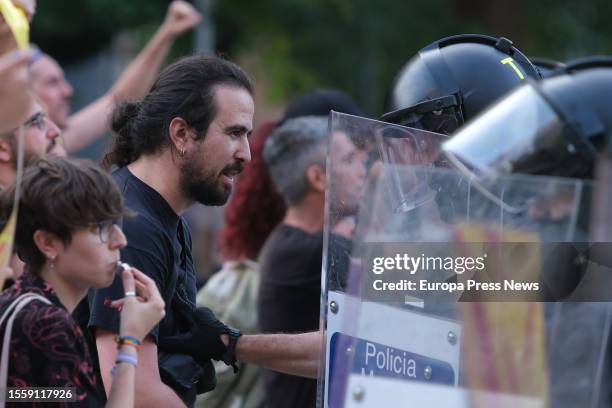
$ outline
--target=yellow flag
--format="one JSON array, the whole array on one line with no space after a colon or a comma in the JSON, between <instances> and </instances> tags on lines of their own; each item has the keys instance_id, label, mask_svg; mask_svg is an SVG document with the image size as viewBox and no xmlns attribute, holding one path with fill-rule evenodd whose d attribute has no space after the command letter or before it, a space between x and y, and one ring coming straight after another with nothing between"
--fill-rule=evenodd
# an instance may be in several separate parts
<instances>
[{"instance_id":1,"label":"yellow flag","mask_svg":"<svg viewBox=\"0 0 612 408\"><path fill-rule=\"evenodd\" d=\"M7 223L4 228L0 233L0 290L4 287L4 283L6 279L6 273L9 262L12 255L13 245L17 219L21 186L21 181L23 176L24 156L24 144L23 127L20 127L18 134L17 161L17 169L15 181L15 193L12 212Z\"/></svg>"},{"instance_id":2,"label":"yellow flag","mask_svg":"<svg viewBox=\"0 0 612 408\"><path fill-rule=\"evenodd\" d=\"M13 240L15 231L17 215L17 206L14 206L8 222L7 224L0 234L0 288L2 288L4 284L6 278L5 273L7 267L10 261L12 254Z\"/></svg>"},{"instance_id":3,"label":"yellow flag","mask_svg":"<svg viewBox=\"0 0 612 408\"><path fill-rule=\"evenodd\" d=\"M482 298L474 297L475 302L460 302L459 307L459 316L462 323L464 368L469 389L476 391L471 393L471 406L478 408L490 407L495 398L491 399L491 393L520 397L512 402L512 407L533 406L533 402L542 407L548 406L548 370L546 362L544 312L542 303L519 301L495 302L495 296L483 294ZM540 265L539 239L535 234L511 229L496 230L480 226L470 226L458 225L455 237L455 245L463 246L461 253L474 250L473 243L498 243L504 245L504 256L491 263L495 269L511 267L512 276L523 279L532 278ZM494 270L491 274L498 276L508 271ZM500 401L497 408L506 408ZM490 392L484 394L477 391L485 391ZM521 250L513 250L513 246Z\"/></svg>"},{"instance_id":4,"label":"yellow flag","mask_svg":"<svg viewBox=\"0 0 612 408\"><path fill-rule=\"evenodd\" d=\"M538 401L538 406L544 407L548 406L548 373L546 361L543 310L542 303L532 302L472 302L459 304L464 337L462 341L464 346L463 355L467 382L470 390L476 391L471 393L471 406L478 408L488 408L492 400L477 391L485 391L492 393L518 397L517 401L513 404L513 408L522 406L518 402L522 397L532 401Z\"/></svg>"},{"instance_id":5,"label":"yellow flag","mask_svg":"<svg viewBox=\"0 0 612 408\"><path fill-rule=\"evenodd\" d=\"M16 40L18 47L23 50L27 49L29 45L29 23L24 11L17 7L9 0L0 0L0 12L11 30Z\"/></svg>"}]
</instances>

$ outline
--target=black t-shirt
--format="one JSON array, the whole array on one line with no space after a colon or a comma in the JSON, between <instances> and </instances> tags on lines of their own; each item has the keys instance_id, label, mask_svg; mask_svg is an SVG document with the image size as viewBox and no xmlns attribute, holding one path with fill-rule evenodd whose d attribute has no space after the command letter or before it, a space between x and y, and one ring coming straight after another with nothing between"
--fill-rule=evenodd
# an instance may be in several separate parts
<instances>
[{"instance_id":1,"label":"black t-shirt","mask_svg":"<svg viewBox=\"0 0 612 408\"><path fill-rule=\"evenodd\" d=\"M186 223L173 210L159 193L133 175L125 166L114 172L113 176L121 191L126 205L136 216L124 218L122 228L128 242L127 246L121 250L121 260L139 269L155 281L166 305L166 315L150 333L151 338L157 343L160 338L182 332L186 329L185 314L192 313L195 307L196 285L195 273L191 251L191 237ZM123 297L124 292L120 276L116 276L111 286L90 292L89 297L90 314L89 326L102 328L117 333L119 329L119 313L108 305L109 301ZM164 365L165 357L160 349L159 361L162 380L176 391L178 395L190 404L195 397L195 387L189 383L189 389L182 387L167 377ZM194 360L189 357L185 361L185 368L173 367L178 372L192 372Z\"/></svg>"},{"instance_id":2,"label":"black t-shirt","mask_svg":"<svg viewBox=\"0 0 612 408\"><path fill-rule=\"evenodd\" d=\"M291 226L281 224L271 234L262 250L261 267L261 280L258 299L258 319L262 332L273 333L283 332L288 333L307 332L319 329L319 319L323 236L321 232L312 234ZM266 400L268 408L301 407L314 407L316 400L316 380L287 375L265 370L264 374L266 391Z\"/></svg>"}]
</instances>

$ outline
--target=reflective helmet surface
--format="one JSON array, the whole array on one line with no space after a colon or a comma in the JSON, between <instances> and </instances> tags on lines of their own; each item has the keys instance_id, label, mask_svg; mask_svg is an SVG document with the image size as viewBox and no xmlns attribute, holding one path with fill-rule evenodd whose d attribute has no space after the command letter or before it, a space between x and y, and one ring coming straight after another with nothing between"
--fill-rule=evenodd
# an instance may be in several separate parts
<instances>
[{"instance_id":1,"label":"reflective helmet surface","mask_svg":"<svg viewBox=\"0 0 612 408\"><path fill-rule=\"evenodd\" d=\"M403 67L396 79L389 99L390 105L387 109L391 111L383 116L381 120L440 133L451 134L466 121L470 120L512 89L523 83L527 78L540 79L540 74L533 64L506 38L498 38L481 35L459 35L442 39L431 44L424 48Z\"/></svg>"},{"instance_id":2,"label":"reflective helmet surface","mask_svg":"<svg viewBox=\"0 0 612 408\"><path fill-rule=\"evenodd\" d=\"M612 106L610 99L612 92L612 57L598 56L592 56L568 62L564 69L556 72L554 76L547 80L540 83L540 88L549 101L560 114L566 123L573 123L580 138L591 139L598 133L604 133L612 136Z\"/></svg>"},{"instance_id":3,"label":"reflective helmet surface","mask_svg":"<svg viewBox=\"0 0 612 408\"><path fill-rule=\"evenodd\" d=\"M523 173L580 178L592 178L593 166L599 153L609 146L612 135L612 106L609 101L612 93L612 57L590 57L568 63L566 67L556 71L554 75L540 82L533 81L509 94L488 110L481 116L464 127L442 146L449 158L458 158L480 173L490 174Z\"/></svg>"}]
</instances>

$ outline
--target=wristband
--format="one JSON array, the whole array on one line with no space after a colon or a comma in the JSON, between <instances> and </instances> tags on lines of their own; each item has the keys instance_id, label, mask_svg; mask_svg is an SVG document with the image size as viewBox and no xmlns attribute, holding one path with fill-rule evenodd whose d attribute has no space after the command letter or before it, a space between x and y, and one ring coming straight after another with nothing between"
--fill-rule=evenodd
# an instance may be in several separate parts
<instances>
[{"instance_id":1,"label":"wristband","mask_svg":"<svg viewBox=\"0 0 612 408\"><path fill-rule=\"evenodd\" d=\"M135 337L131 336L124 336L120 335L118 336L117 336L116 340L119 345L127 344L131 344L135 346L139 346L141 345L141 341Z\"/></svg>"},{"instance_id":2,"label":"wristband","mask_svg":"<svg viewBox=\"0 0 612 408\"><path fill-rule=\"evenodd\" d=\"M128 346L133 348L137 351L139 350L139 346L136 344L129 342L123 342L117 344L117 349L120 350L122 346Z\"/></svg>"},{"instance_id":3,"label":"wristband","mask_svg":"<svg viewBox=\"0 0 612 408\"><path fill-rule=\"evenodd\" d=\"M232 366L234 373L238 373L239 369L237 365L236 352L236 346L238 339L243 334L238 330L234 328L228 327L225 333L228 335L229 339L226 351L222 354L222 361L226 364Z\"/></svg>"},{"instance_id":4,"label":"wristband","mask_svg":"<svg viewBox=\"0 0 612 408\"><path fill-rule=\"evenodd\" d=\"M117 354L117 355L115 363L117 364L123 362L128 363L134 366L135 368L137 365L137 360L138 362L137 356L129 354L130 353L121 352Z\"/></svg>"},{"instance_id":5,"label":"wristband","mask_svg":"<svg viewBox=\"0 0 612 408\"><path fill-rule=\"evenodd\" d=\"M122 363L127 363L131 365L136 368L137 366L137 357L128 353L121 352L117 354L115 364L110 371L112 377L114 377L116 371L117 365L117 364Z\"/></svg>"}]
</instances>

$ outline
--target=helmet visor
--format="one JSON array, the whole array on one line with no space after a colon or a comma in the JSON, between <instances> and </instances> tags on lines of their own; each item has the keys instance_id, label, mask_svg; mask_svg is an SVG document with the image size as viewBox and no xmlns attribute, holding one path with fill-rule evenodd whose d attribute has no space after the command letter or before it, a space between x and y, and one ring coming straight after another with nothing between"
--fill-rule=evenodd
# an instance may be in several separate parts
<instances>
[{"instance_id":1,"label":"helmet visor","mask_svg":"<svg viewBox=\"0 0 612 408\"><path fill-rule=\"evenodd\" d=\"M447 96L426 101L410 107L387 113L380 118L383 121L396 124L412 128L425 130L431 132L448 135L454 133L463 123L463 116L460 109L459 98L454 95Z\"/></svg>"},{"instance_id":2,"label":"helmet visor","mask_svg":"<svg viewBox=\"0 0 612 408\"><path fill-rule=\"evenodd\" d=\"M440 147L442 142L448 138L444 135L418 129L410 128L389 124L378 128L375 134L377 147L383 163L390 165L387 174L392 203L396 212L406 212L418 207L434 198L434 192L430 187L427 168L440 167L448 167L444 157L440 155ZM424 170L418 175L416 167Z\"/></svg>"},{"instance_id":3,"label":"helmet visor","mask_svg":"<svg viewBox=\"0 0 612 408\"><path fill-rule=\"evenodd\" d=\"M529 84L518 89L462 129L453 137L442 145L442 149L447 155L450 161L466 167L479 175L492 176L503 174L527 172L533 174L543 174L549 172L552 166L558 163L559 155L567 154L568 148L564 133L563 123L547 101Z\"/></svg>"}]
</instances>

